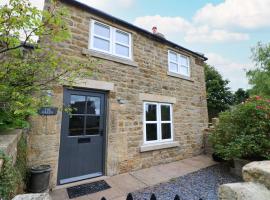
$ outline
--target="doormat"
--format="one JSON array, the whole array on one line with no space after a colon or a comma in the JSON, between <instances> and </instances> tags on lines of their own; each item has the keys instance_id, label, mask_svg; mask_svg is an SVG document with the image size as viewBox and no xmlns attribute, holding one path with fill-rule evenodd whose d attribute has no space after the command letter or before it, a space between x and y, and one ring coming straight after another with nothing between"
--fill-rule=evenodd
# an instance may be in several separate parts
<instances>
[{"instance_id":1,"label":"doormat","mask_svg":"<svg viewBox=\"0 0 270 200\"><path fill-rule=\"evenodd\" d=\"M111 186L107 184L104 180L100 180L102 181L98 181L90 183L80 185L67 188L67 192L70 199L86 195L94 193L105 190L111 188Z\"/></svg>"}]
</instances>

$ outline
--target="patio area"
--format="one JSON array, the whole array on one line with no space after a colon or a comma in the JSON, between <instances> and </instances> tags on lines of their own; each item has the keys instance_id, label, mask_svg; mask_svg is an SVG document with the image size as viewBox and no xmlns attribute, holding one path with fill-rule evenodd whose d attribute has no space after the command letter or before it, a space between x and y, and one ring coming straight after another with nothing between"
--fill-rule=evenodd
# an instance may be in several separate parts
<instances>
[{"instance_id":1,"label":"patio area","mask_svg":"<svg viewBox=\"0 0 270 200\"><path fill-rule=\"evenodd\" d=\"M68 185L58 187L58 188L50 193L52 199L69 199L68 195L66 191L66 187L87 183L99 180L105 180L112 188L88 195L83 196L76 198L72 198L75 200L100 200L103 196L108 200L126 200L127 193L132 193L135 198L139 200L150 199L150 194L155 193L158 199L162 200L171 199L177 194L184 200L199 200L200 197L204 200L215 200L217 197L217 189L219 184L235 182L239 181L239 179L230 175L222 165L218 165L208 155L201 155L191 158L167 164L160 165L149 168L110 177L102 177Z\"/></svg>"}]
</instances>

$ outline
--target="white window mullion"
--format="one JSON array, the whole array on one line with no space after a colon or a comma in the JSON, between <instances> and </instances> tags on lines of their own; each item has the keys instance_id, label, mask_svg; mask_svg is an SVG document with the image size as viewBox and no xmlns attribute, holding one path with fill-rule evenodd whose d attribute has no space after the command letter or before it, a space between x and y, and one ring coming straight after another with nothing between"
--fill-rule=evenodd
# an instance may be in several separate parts
<instances>
[{"instance_id":1,"label":"white window mullion","mask_svg":"<svg viewBox=\"0 0 270 200\"><path fill-rule=\"evenodd\" d=\"M111 33L110 38L111 44L110 48L111 46L110 53L113 54L114 54L115 50L114 49L114 39L115 35L114 32L114 28L112 27L110 27L110 31Z\"/></svg>"},{"instance_id":2,"label":"white window mullion","mask_svg":"<svg viewBox=\"0 0 270 200\"><path fill-rule=\"evenodd\" d=\"M158 141L161 141L162 140L161 133L161 108L160 104L158 104L157 109L158 112L157 119L158 120L157 127L158 125L157 130Z\"/></svg>"},{"instance_id":3,"label":"white window mullion","mask_svg":"<svg viewBox=\"0 0 270 200\"><path fill-rule=\"evenodd\" d=\"M182 64L181 63L181 56L182 55L178 54L178 72L180 75L181 71L180 73L180 68Z\"/></svg>"}]
</instances>

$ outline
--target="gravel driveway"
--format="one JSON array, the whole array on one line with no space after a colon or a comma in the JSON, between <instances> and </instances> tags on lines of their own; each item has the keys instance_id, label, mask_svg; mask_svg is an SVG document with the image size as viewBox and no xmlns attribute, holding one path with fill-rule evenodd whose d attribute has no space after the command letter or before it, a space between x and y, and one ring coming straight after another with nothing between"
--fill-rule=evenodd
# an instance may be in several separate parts
<instances>
[{"instance_id":1,"label":"gravel driveway","mask_svg":"<svg viewBox=\"0 0 270 200\"><path fill-rule=\"evenodd\" d=\"M149 187L132 193L135 200L149 200L152 193L156 194L157 200L173 200L175 195L178 194L181 200L218 200L217 194L219 185L227 183L240 182L242 181L242 179L234 176L229 173L227 168L224 165L218 164L186 175L172 180L166 183L159 184L155 186Z\"/></svg>"}]
</instances>

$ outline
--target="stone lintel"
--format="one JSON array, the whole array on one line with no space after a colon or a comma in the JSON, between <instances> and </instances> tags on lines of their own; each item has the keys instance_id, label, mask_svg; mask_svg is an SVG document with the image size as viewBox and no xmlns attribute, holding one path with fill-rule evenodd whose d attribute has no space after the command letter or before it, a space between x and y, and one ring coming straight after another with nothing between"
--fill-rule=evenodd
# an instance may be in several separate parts
<instances>
[{"instance_id":1,"label":"stone lintel","mask_svg":"<svg viewBox=\"0 0 270 200\"><path fill-rule=\"evenodd\" d=\"M145 152L150 151L163 149L177 147L180 145L178 141L174 141L170 142L162 143L149 144L145 144L140 147L140 152Z\"/></svg>"},{"instance_id":2,"label":"stone lintel","mask_svg":"<svg viewBox=\"0 0 270 200\"><path fill-rule=\"evenodd\" d=\"M80 79L76 80L73 86L78 87L82 87L84 88L95 89L109 91L113 91L114 89L114 83L110 82L101 81L86 79Z\"/></svg>"},{"instance_id":3,"label":"stone lintel","mask_svg":"<svg viewBox=\"0 0 270 200\"><path fill-rule=\"evenodd\" d=\"M159 95L154 94L140 93L139 95L139 99L142 101L150 101L155 102L170 103L175 104L176 102L176 98L174 97Z\"/></svg>"}]
</instances>

